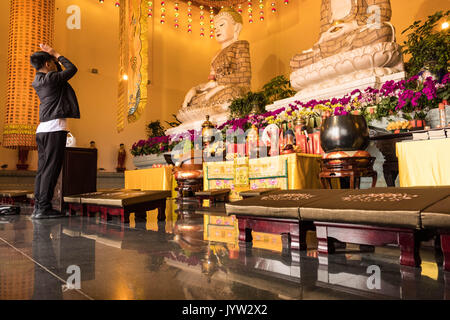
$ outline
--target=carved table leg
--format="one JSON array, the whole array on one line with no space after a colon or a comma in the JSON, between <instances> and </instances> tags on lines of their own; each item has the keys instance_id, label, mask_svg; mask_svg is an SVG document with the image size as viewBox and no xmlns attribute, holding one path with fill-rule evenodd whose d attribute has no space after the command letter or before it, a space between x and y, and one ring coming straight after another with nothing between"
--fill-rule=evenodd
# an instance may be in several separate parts
<instances>
[{"instance_id":1,"label":"carved table leg","mask_svg":"<svg viewBox=\"0 0 450 320\"><path fill-rule=\"evenodd\" d=\"M355 177L353 172L351 172L350 175L349 179L350 181L350 189L355 189Z\"/></svg>"},{"instance_id":2,"label":"carved table leg","mask_svg":"<svg viewBox=\"0 0 450 320\"><path fill-rule=\"evenodd\" d=\"M307 245L306 241L307 233L308 230L312 229L312 226L308 225L310 223L308 222L301 222L298 226L298 232L298 236L297 236L294 228L297 227L297 225L293 225L291 229L291 242L292 240L291 246L293 249L302 250L307 250Z\"/></svg>"},{"instance_id":3,"label":"carved table leg","mask_svg":"<svg viewBox=\"0 0 450 320\"><path fill-rule=\"evenodd\" d=\"M448 272L444 272L443 279L444 277L444 300L450 300L450 273Z\"/></svg>"},{"instance_id":4,"label":"carved table leg","mask_svg":"<svg viewBox=\"0 0 450 320\"><path fill-rule=\"evenodd\" d=\"M401 252L400 257L400 264L408 266L418 267L421 265L421 261L419 253L420 243L414 233L404 233L400 232L398 235L398 241L400 248Z\"/></svg>"},{"instance_id":5,"label":"carved table leg","mask_svg":"<svg viewBox=\"0 0 450 320\"><path fill-rule=\"evenodd\" d=\"M378 175L376 171L373 171L372 176L372 188L375 188L376 187Z\"/></svg>"},{"instance_id":6,"label":"carved table leg","mask_svg":"<svg viewBox=\"0 0 450 320\"><path fill-rule=\"evenodd\" d=\"M282 233L281 236L282 246L282 250L288 252L290 251L291 247L291 243L294 245L295 244L291 242L296 242L295 241L293 238L291 241L291 237L289 233ZM296 240L298 241L298 236Z\"/></svg>"},{"instance_id":7,"label":"carved table leg","mask_svg":"<svg viewBox=\"0 0 450 320\"><path fill-rule=\"evenodd\" d=\"M356 189L360 189L360 184L361 178L359 177L355 177L355 187Z\"/></svg>"},{"instance_id":8,"label":"carved table leg","mask_svg":"<svg viewBox=\"0 0 450 320\"><path fill-rule=\"evenodd\" d=\"M100 207L101 216L101 220L105 221L109 220L110 217L108 215L108 210L107 208L102 206L103 207Z\"/></svg>"},{"instance_id":9,"label":"carved table leg","mask_svg":"<svg viewBox=\"0 0 450 320\"><path fill-rule=\"evenodd\" d=\"M87 206L85 204L81 204L81 209L83 218L85 216L89 216L87 209Z\"/></svg>"},{"instance_id":10,"label":"carved table leg","mask_svg":"<svg viewBox=\"0 0 450 320\"><path fill-rule=\"evenodd\" d=\"M79 205L69 204L69 216L76 215L77 210L78 206Z\"/></svg>"},{"instance_id":11,"label":"carved table leg","mask_svg":"<svg viewBox=\"0 0 450 320\"><path fill-rule=\"evenodd\" d=\"M124 223L129 223L129 222L130 213L129 212L125 212L124 208L120 208L119 210L120 212L121 222Z\"/></svg>"},{"instance_id":12,"label":"carved table leg","mask_svg":"<svg viewBox=\"0 0 450 320\"><path fill-rule=\"evenodd\" d=\"M239 239L239 242L250 242L252 241L251 232L248 228L248 220L244 218L238 218Z\"/></svg>"},{"instance_id":13,"label":"carved table leg","mask_svg":"<svg viewBox=\"0 0 450 320\"><path fill-rule=\"evenodd\" d=\"M443 269L446 271L450 271L450 234L446 234L442 233L440 235L440 239L441 247L443 255Z\"/></svg>"},{"instance_id":14,"label":"carved table leg","mask_svg":"<svg viewBox=\"0 0 450 320\"><path fill-rule=\"evenodd\" d=\"M386 183L388 187L395 187L395 181L398 175L398 171L392 169L391 165L385 165L387 164L383 165L383 173Z\"/></svg>"},{"instance_id":15,"label":"carved table leg","mask_svg":"<svg viewBox=\"0 0 450 320\"><path fill-rule=\"evenodd\" d=\"M166 219L166 200L163 200L158 208L158 221L165 221Z\"/></svg>"},{"instance_id":16,"label":"carved table leg","mask_svg":"<svg viewBox=\"0 0 450 320\"><path fill-rule=\"evenodd\" d=\"M328 236L327 227L325 226L320 226L316 225L316 234L318 242L318 252L320 253L327 254L331 254L335 252L334 246L332 242L332 239L329 239Z\"/></svg>"}]
</instances>

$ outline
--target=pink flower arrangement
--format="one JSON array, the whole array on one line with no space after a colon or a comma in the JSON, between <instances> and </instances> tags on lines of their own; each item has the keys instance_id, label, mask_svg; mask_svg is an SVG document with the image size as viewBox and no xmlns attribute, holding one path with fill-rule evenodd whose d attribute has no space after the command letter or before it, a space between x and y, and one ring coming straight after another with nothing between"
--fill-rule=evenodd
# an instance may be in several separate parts
<instances>
[{"instance_id":1,"label":"pink flower arrangement","mask_svg":"<svg viewBox=\"0 0 450 320\"><path fill-rule=\"evenodd\" d=\"M254 125L259 129L266 127L271 122L281 121L281 117L294 117L303 110L310 111L320 110L320 106L331 109L331 115L338 116L348 115L352 113L357 114L367 115L371 117L380 117L395 114L399 112L405 113L418 112L423 112L438 106L439 100L445 99L448 94L448 83L450 78L450 74L446 74L440 83L430 78L421 81L418 75L412 77L406 80L394 81L385 82L379 90L369 87L362 91L357 89L339 99L335 98L326 100L311 100L305 103L297 100L292 103L287 107L264 113L255 115L249 115L243 118L231 119L227 121L217 128L226 134L240 129L245 131ZM373 109L379 109L376 113Z\"/></svg>"}]
</instances>

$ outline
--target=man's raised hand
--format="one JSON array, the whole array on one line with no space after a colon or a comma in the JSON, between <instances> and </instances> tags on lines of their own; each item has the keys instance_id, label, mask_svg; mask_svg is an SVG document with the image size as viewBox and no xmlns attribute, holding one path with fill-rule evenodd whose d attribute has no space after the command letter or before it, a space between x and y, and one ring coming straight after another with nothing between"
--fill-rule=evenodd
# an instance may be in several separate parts
<instances>
[{"instance_id":1,"label":"man's raised hand","mask_svg":"<svg viewBox=\"0 0 450 320\"><path fill-rule=\"evenodd\" d=\"M57 58L61 55L60 54L56 52L53 48L46 44L40 44L40 47L42 51L44 51Z\"/></svg>"}]
</instances>

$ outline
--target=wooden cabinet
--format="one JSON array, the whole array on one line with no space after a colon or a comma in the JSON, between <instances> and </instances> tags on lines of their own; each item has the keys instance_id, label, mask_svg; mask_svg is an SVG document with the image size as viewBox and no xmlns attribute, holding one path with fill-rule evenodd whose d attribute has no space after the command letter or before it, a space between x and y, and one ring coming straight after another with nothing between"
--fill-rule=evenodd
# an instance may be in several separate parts
<instances>
[{"instance_id":1,"label":"wooden cabinet","mask_svg":"<svg viewBox=\"0 0 450 320\"><path fill-rule=\"evenodd\" d=\"M54 209L62 211L66 209L64 202L64 196L98 191L97 190L96 182L97 180L97 149L85 148L78 148L66 147L62 169L56 186L52 202Z\"/></svg>"}]
</instances>

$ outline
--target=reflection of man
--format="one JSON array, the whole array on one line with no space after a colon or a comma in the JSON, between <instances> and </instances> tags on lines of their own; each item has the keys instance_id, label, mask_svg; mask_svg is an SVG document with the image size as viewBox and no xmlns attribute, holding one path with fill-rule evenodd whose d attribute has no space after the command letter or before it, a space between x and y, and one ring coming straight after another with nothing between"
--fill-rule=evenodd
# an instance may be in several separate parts
<instances>
[{"instance_id":1,"label":"reflection of man","mask_svg":"<svg viewBox=\"0 0 450 320\"><path fill-rule=\"evenodd\" d=\"M59 242L61 236L60 232L61 228L61 224L54 220L48 221L33 221L33 233L32 250L33 258L41 264L52 269L54 272L59 273L63 271L57 267L59 264L57 260L54 247L58 248L53 241ZM46 270L38 266L35 266L34 271L34 287L32 300L60 300L63 298L62 291L62 284L60 280Z\"/></svg>"},{"instance_id":2,"label":"reflection of man","mask_svg":"<svg viewBox=\"0 0 450 320\"><path fill-rule=\"evenodd\" d=\"M67 81L75 75L77 69L69 60L62 56L49 46L45 44L40 44L42 51L34 53L30 59L31 64L37 71L32 85L40 99L39 116L40 123L36 132L36 139L38 151L38 167L35 182L35 208L32 215L32 219L58 218L64 215L60 212L53 209L51 202L59 174L61 170L68 131L66 118L80 118L80 115L77 98L73 89ZM65 69L63 72L58 62L62 63Z\"/></svg>"}]
</instances>

